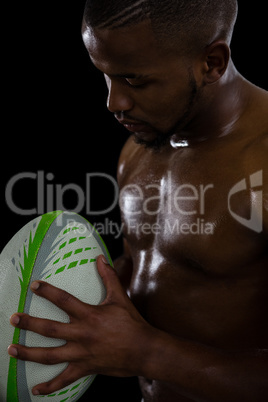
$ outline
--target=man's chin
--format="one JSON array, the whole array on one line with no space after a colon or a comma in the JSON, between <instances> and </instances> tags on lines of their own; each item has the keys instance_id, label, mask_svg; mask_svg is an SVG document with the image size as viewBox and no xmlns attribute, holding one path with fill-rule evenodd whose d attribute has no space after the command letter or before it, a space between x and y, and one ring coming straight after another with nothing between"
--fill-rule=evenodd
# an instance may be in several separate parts
<instances>
[{"instance_id":1,"label":"man's chin","mask_svg":"<svg viewBox=\"0 0 268 402\"><path fill-rule=\"evenodd\" d=\"M136 144L144 146L146 149L150 149L156 151L158 151L166 145L170 137L170 135L169 134L159 133L160 132L152 134L153 133L133 133L134 140Z\"/></svg>"}]
</instances>

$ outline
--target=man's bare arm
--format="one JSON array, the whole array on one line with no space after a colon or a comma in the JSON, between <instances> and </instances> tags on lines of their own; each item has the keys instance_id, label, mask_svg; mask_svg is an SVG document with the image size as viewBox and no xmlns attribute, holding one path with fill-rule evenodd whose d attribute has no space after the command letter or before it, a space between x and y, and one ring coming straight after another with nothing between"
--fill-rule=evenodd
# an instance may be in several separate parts
<instances>
[{"instance_id":1,"label":"man's bare arm","mask_svg":"<svg viewBox=\"0 0 268 402\"><path fill-rule=\"evenodd\" d=\"M214 402L235 402L239 401L248 402L264 402L268 400L268 350L250 350L246 351L222 350L193 342L176 338L162 332L156 331L155 336L151 339L145 371L146 377L176 385L176 389L183 395L195 401Z\"/></svg>"}]
</instances>

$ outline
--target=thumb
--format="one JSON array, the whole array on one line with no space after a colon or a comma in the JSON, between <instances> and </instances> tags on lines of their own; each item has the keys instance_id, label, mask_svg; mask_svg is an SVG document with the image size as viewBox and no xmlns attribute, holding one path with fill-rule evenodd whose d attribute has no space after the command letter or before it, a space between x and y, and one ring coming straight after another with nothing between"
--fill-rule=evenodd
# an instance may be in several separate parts
<instances>
[{"instance_id":1,"label":"thumb","mask_svg":"<svg viewBox=\"0 0 268 402\"><path fill-rule=\"evenodd\" d=\"M121 284L118 276L116 272L110 265L107 261L103 254L97 257L97 267L99 274L101 277L107 293L106 297L102 304L109 304L123 302L127 295Z\"/></svg>"}]
</instances>

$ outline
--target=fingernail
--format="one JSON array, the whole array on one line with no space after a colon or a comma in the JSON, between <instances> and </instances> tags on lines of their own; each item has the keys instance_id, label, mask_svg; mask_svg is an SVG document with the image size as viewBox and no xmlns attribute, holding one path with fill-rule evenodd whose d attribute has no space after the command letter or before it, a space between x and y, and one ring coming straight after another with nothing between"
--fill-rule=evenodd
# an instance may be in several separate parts
<instances>
[{"instance_id":1,"label":"fingernail","mask_svg":"<svg viewBox=\"0 0 268 402\"><path fill-rule=\"evenodd\" d=\"M104 255L102 255L102 260L104 264L109 265L110 265Z\"/></svg>"},{"instance_id":2,"label":"fingernail","mask_svg":"<svg viewBox=\"0 0 268 402\"><path fill-rule=\"evenodd\" d=\"M10 319L10 322L14 325L18 325L20 321L20 317L17 315L12 315Z\"/></svg>"},{"instance_id":3,"label":"fingernail","mask_svg":"<svg viewBox=\"0 0 268 402\"><path fill-rule=\"evenodd\" d=\"M32 283L30 287L31 287L31 289L35 291L40 287L40 283L36 281Z\"/></svg>"},{"instance_id":4,"label":"fingernail","mask_svg":"<svg viewBox=\"0 0 268 402\"><path fill-rule=\"evenodd\" d=\"M33 390L32 393L34 395L40 395L40 392L37 390Z\"/></svg>"},{"instance_id":5,"label":"fingernail","mask_svg":"<svg viewBox=\"0 0 268 402\"><path fill-rule=\"evenodd\" d=\"M8 354L13 357L16 357L18 354L17 348L16 348L13 346L9 346L8 349Z\"/></svg>"}]
</instances>

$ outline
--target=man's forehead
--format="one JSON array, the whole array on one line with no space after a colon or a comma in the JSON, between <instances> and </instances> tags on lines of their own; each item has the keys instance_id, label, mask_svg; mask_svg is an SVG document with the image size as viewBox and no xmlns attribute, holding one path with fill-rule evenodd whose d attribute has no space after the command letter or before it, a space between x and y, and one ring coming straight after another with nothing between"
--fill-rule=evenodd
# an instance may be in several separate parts
<instances>
[{"instance_id":1,"label":"man's forehead","mask_svg":"<svg viewBox=\"0 0 268 402\"><path fill-rule=\"evenodd\" d=\"M122 57L132 56L141 57L148 55L148 51L152 57L157 55L158 45L153 32L148 22L144 22L127 27L116 29L94 29L85 25L83 27L83 39L86 47L90 55L97 53L104 53Z\"/></svg>"}]
</instances>

